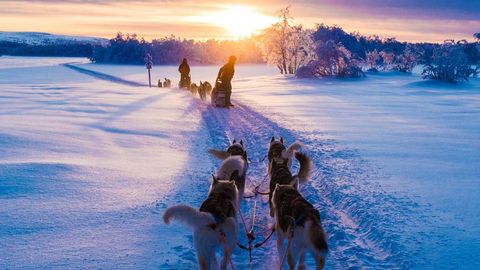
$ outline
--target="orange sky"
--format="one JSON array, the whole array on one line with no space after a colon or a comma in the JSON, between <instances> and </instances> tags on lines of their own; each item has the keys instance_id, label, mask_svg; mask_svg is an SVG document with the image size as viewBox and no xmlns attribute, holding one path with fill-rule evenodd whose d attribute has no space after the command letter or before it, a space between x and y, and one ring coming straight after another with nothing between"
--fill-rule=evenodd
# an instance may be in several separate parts
<instances>
[{"instance_id":1,"label":"orange sky","mask_svg":"<svg viewBox=\"0 0 480 270\"><path fill-rule=\"evenodd\" d=\"M126 33L135 33L148 39L174 34L181 37L198 39L217 38L234 38L236 33L242 33L243 28L263 28L274 20L277 10L286 6L288 2L281 0L253 1L219 1L203 0L198 1L184 0L150 0L146 1L128 0L123 1L103 0L71 0L63 1L57 0L35 1L14 0L1 0L0 5L0 31L34 31L64 34L94 36L111 38L119 31ZM413 4L409 5L379 6L372 0L349 2L354 0L291 1L292 13L297 22L311 27L317 23L336 24L342 27L348 32L357 31L365 35L377 34L383 37L396 37L400 40L415 41L432 41L439 42L449 38L473 40L472 34L480 31L480 15L470 12L471 7L475 8L475 3L467 1L461 8L448 6L448 1L436 0L447 5L441 11L433 10L426 5L419 8ZM253 12L252 14L246 13L235 14L234 10L239 7ZM412 1L406 0L407 4Z\"/></svg>"}]
</instances>

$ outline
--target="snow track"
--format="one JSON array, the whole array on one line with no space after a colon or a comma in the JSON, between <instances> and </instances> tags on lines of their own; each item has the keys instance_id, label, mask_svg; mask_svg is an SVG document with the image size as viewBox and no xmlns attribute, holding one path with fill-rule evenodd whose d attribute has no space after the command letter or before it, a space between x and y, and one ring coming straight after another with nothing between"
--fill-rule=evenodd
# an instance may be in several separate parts
<instances>
[{"instance_id":1,"label":"snow track","mask_svg":"<svg viewBox=\"0 0 480 270\"><path fill-rule=\"evenodd\" d=\"M272 136L282 136L288 144L298 140L305 144L307 153L311 155L316 169L311 180L306 185L301 187L301 192L320 210L323 224L329 236L330 252L326 266L336 269L359 268L408 268L411 259L403 253L403 247L397 240L401 239L401 224L391 222L389 217L412 211L412 204L408 201L400 204L398 199L383 193L380 188L369 182L369 178L375 177L375 171L369 168L368 163L362 160L354 150L342 149L332 140L326 140L315 134L304 134L284 128L243 104L236 103L235 109L219 109L199 104L202 109L202 118L210 133L212 146L222 149L233 139L243 139L252 162L249 170L248 179L256 185L262 182L262 190L268 190L268 179L266 179L266 162L261 162L267 151L267 144ZM276 241L271 241L254 252L255 269L261 268L268 269L270 265L278 265L278 255L276 251ZM256 233L263 231L273 223L269 217L267 199L264 195L257 207ZM243 201L242 210L247 220L246 224L250 227L254 198ZM245 251L237 250L235 260L242 269L248 267L248 257ZM307 255L307 264L313 266L314 262ZM240 238L243 244L247 242L243 234ZM257 241L264 239L262 235L257 237Z\"/></svg>"}]
</instances>

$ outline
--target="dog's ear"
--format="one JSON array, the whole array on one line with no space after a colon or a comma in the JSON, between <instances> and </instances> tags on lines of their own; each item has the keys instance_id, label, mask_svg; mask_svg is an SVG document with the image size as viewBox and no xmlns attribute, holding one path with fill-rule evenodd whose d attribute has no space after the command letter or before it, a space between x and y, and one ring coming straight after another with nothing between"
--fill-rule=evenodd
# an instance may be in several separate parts
<instances>
[{"instance_id":1,"label":"dog's ear","mask_svg":"<svg viewBox=\"0 0 480 270\"><path fill-rule=\"evenodd\" d=\"M284 143L283 136L282 138L281 136L280 141L283 145Z\"/></svg>"},{"instance_id":2,"label":"dog's ear","mask_svg":"<svg viewBox=\"0 0 480 270\"><path fill-rule=\"evenodd\" d=\"M230 177L230 181L235 181L239 179L240 178L239 175L239 170L234 170L236 171L233 171Z\"/></svg>"},{"instance_id":3,"label":"dog's ear","mask_svg":"<svg viewBox=\"0 0 480 270\"><path fill-rule=\"evenodd\" d=\"M240 144L243 146L244 146L243 141L244 140L240 140Z\"/></svg>"},{"instance_id":4,"label":"dog's ear","mask_svg":"<svg viewBox=\"0 0 480 270\"><path fill-rule=\"evenodd\" d=\"M236 143L236 139L235 138L232 142L232 144L235 144Z\"/></svg>"},{"instance_id":5,"label":"dog's ear","mask_svg":"<svg viewBox=\"0 0 480 270\"><path fill-rule=\"evenodd\" d=\"M298 190L299 184L299 179L297 175L295 178L294 176L294 178L290 184L292 186L297 190Z\"/></svg>"},{"instance_id":6,"label":"dog's ear","mask_svg":"<svg viewBox=\"0 0 480 270\"><path fill-rule=\"evenodd\" d=\"M212 185L214 185L218 183L218 179L213 173L212 175Z\"/></svg>"},{"instance_id":7,"label":"dog's ear","mask_svg":"<svg viewBox=\"0 0 480 270\"><path fill-rule=\"evenodd\" d=\"M270 142L271 143L273 143L275 141L275 137L273 135Z\"/></svg>"}]
</instances>

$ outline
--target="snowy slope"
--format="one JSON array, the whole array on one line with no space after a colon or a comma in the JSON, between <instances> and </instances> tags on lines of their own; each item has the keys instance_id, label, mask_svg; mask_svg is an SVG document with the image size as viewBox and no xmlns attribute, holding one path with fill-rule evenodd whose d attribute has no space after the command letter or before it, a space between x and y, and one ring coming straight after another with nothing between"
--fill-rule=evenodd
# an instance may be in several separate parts
<instances>
[{"instance_id":1,"label":"snowy slope","mask_svg":"<svg viewBox=\"0 0 480 270\"><path fill-rule=\"evenodd\" d=\"M146 74L144 67L86 64L74 59L64 59L65 63L80 62L73 67L45 58L46 65L35 64L38 58L0 58L0 170L0 268L62 269L68 268L145 269L196 269L195 255L191 243L191 231L176 223L166 227L160 218L166 207L180 203L199 206L208 191L209 176L220 163L206 154L208 148L224 148L233 138L244 138L252 161L248 180L265 188L266 163L262 162L271 135L283 136L289 143L297 139L307 144L307 152L314 158L315 168L313 179L300 190L320 211L331 249L327 261L327 269L393 269L478 268L477 254L480 247L478 203L474 196L479 184L478 160L479 100L478 80L459 89L417 82L419 77L396 74L374 75L365 80L342 81L332 80L310 81L274 76L276 70L260 66L238 66L234 83L236 108L231 110L216 109L185 92L173 89L145 88ZM254 252L254 269L275 269L278 258L274 239ZM258 240L263 239L262 231L271 224L266 199L261 197L257 206L256 231ZM192 67L193 80L212 80L218 67ZM153 67L153 79L169 77L176 83L177 73L175 67ZM248 268L248 256L238 248L232 258L237 269ZM251 225L254 199L246 199L242 206L247 225ZM245 237L240 234L240 242L245 243Z\"/></svg>"},{"instance_id":2,"label":"snowy slope","mask_svg":"<svg viewBox=\"0 0 480 270\"><path fill-rule=\"evenodd\" d=\"M10 32L0 31L0 42L5 41L18 43L22 43L34 45L61 44L77 43L90 44L98 44L100 45L105 44L109 40L102 38L79 36L59 35L47 33L39 32Z\"/></svg>"}]
</instances>

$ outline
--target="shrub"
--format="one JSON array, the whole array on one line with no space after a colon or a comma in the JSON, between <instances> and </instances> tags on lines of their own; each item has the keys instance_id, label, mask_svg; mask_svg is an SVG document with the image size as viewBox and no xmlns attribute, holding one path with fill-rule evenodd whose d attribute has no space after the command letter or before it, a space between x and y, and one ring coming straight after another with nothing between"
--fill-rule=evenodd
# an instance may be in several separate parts
<instances>
[{"instance_id":1,"label":"shrub","mask_svg":"<svg viewBox=\"0 0 480 270\"><path fill-rule=\"evenodd\" d=\"M451 83L455 83L463 81L468 81L468 77L476 77L480 70L479 66L475 67L469 63L468 55L465 52L465 46L466 42L461 41L455 43L452 39L444 42L441 46L433 50L433 55L425 65L422 74L423 79L429 79L445 81Z\"/></svg>"},{"instance_id":2,"label":"shrub","mask_svg":"<svg viewBox=\"0 0 480 270\"><path fill-rule=\"evenodd\" d=\"M402 72L412 72L413 68L417 65L416 56L411 46L407 46L403 54L397 56L392 69Z\"/></svg>"},{"instance_id":3,"label":"shrub","mask_svg":"<svg viewBox=\"0 0 480 270\"><path fill-rule=\"evenodd\" d=\"M358 59L354 58L350 52L342 44L336 43L332 40L325 42L318 42L316 45L316 50L317 60L314 60L305 66L296 71L297 76L302 78L309 77L326 77L333 76L345 78L360 77L365 76L361 68L361 63Z\"/></svg>"},{"instance_id":4,"label":"shrub","mask_svg":"<svg viewBox=\"0 0 480 270\"><path fill-rule=\"evenodd\" d=\"M383 61L381 56L377 50L375 48L375 50L367 52L366 55L366 62L368 67L368 71L377 72L378 72L380 68L383 64Z\"/></svg>"}]
</instances>

